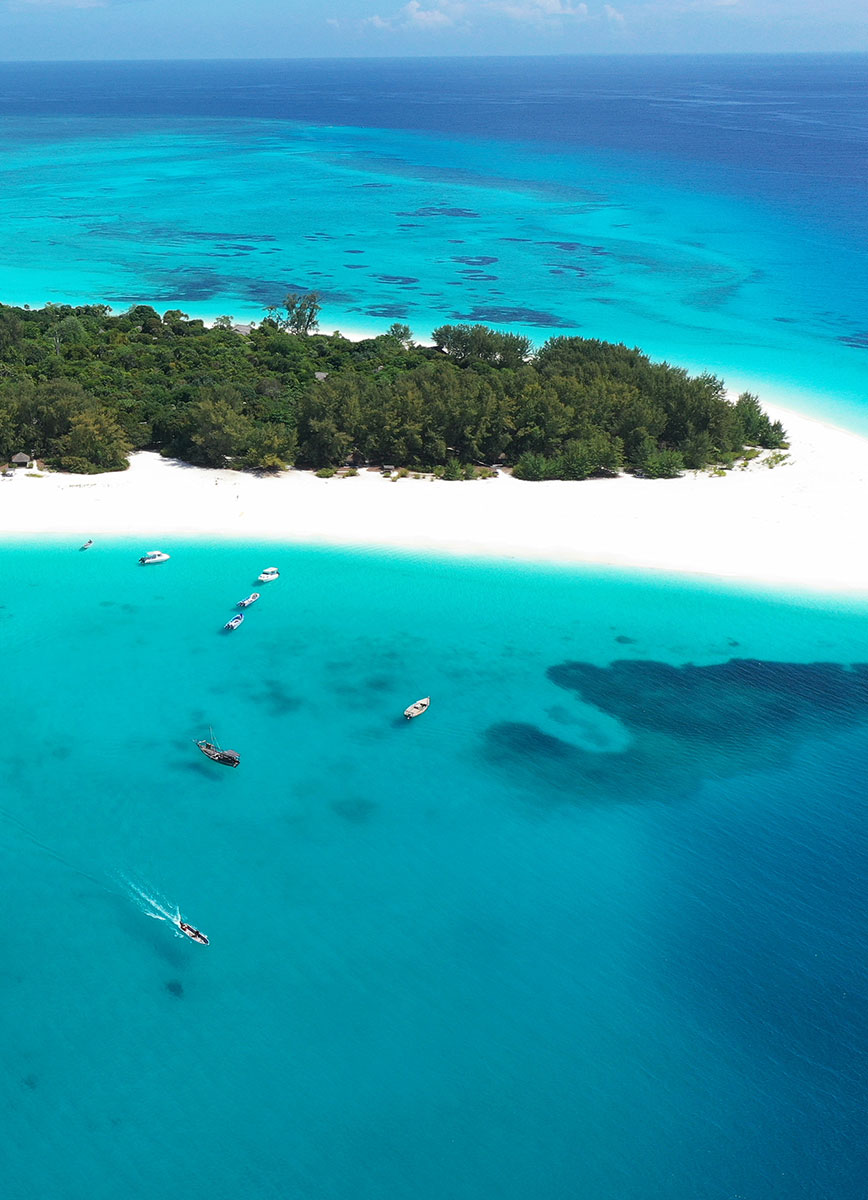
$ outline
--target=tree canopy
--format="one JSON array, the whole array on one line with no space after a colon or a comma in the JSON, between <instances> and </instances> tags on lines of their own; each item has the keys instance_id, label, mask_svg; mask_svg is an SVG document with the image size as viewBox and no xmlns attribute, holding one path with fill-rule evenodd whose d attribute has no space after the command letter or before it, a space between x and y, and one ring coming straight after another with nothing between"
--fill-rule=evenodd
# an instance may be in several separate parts
<instances>
[{"instance_id":1,"label":"tree canopy","mask_svg":"<svg viewBox=\"0 0 868 1200\"><path fill-rule=\"evenodd\" d=\"M198 465L273 469L292 464L314 468L343 465L347 457L461 476L468 464L506 464L524 479L578 479L626 471L652 478L733 462L752 447L784 446L785 433L749 392L732 404L720 379L653 362L637 349L590 339L556 336L535 352L529 339L478 325L442 325L432 332L433 346L418 346L408 326L395 322L386 334L357 341L316 332L320 302L313 294L291 295L256 327L240 332L223 316L211 328L175 309L161 315L145 304L115 316L104 306L49 306L38 310L0 306L0 460L24 449L63 470L89 472L124 469L131 449L155 449Z\"/></svg>"}]
</instances>

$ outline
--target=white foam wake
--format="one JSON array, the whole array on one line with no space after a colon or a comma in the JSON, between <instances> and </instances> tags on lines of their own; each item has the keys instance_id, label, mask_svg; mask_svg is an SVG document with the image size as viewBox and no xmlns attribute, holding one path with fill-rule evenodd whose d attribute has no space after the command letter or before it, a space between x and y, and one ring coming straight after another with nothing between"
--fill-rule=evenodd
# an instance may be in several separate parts
<instances>
[{"instance_id":1,"label":"white foam wake","mask_svg":"<svg viewBox=\"0 0 868 1200\"><path fill-rule=\"evenodd\" d=\"M154 888L146 883L141 883L124 876L120 876L119 881L126 890L131 900L145 915L158 920L165 920L179 927L181 919L178 906L174 906Z\"/></svg>"}]
</instances>

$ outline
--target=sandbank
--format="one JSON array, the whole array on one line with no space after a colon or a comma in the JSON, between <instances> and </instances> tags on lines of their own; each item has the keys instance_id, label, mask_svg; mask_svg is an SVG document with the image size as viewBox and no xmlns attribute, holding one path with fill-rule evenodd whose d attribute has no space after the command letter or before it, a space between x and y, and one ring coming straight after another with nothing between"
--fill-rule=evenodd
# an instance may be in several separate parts
<instances>
[{"instance_id":1,"label":"sandbank","mask_svg":"<svg viewBox=\"0 0 868 1200\"><path fill-rule=\"evenodd\" d=\"M691 472L676 480L641 480L628 476L579 482L529 483L501 474L492 479L463 482L386 478L363 469L357 477L324 479L295 469L273 477L192 467L145 452L133 454L129 471L95 476L19 473L0 482L0 537L68 536L76 542L103 536L132 538L143 551L154 545L170 551L172 536L403 549L413 551L666 571L803 590L868 593L868 549L854 528L868 489L868 438L777 406L765 406L787 428L791 446L786 461L772 468L757 461L719 476Z\"/></svg>"}]
</instances>

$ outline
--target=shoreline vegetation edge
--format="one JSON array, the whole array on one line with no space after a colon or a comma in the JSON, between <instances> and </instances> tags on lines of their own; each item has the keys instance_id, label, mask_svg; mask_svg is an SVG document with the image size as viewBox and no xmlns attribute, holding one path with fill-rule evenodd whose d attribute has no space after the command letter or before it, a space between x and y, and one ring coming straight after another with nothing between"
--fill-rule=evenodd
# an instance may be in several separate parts
<instances>
[{"instance_id":1,"label":"shoreline vegetation edge","mask_svg":"<svg viewBox=\"0 0 868 1200\"><path fill-rule=\"evenodd\" d=\"M578 480L522 480L502 471L468 486L445 480L383 477L379 470L361 470L355 478L319 478L310 470L289 469L267 474L195 465L145 449L131 453L129 470L92 475L20 470L0 480L0 537L68 536L78 544L93 536L152 538L194 537L401 550L422 554L606 567L706 577L814 592L868 592L868 555L848 532L850 514L858 509L868 478L868 438L777 403L763 403L764 412L786 429L786 452L767 451L724 470L687 471L675 478L641 478L629 473ZM726 391L727 400L734 405L737 393ZM355 330L355 337L381 336Z\"/></svg>"},{"instance_id":2,"label":"shoreline vegetation edge","mask_svg":"<svg viewBox=\"0 0 868 1200\"><path fill-rule=\"evenodd\" d=\"M787 428L790 447L786 459L771 470L758 459L719 477L701 471L663 480L641 480L629 475L580 481L524 482L504 474L470 483L385 478L378 472L361 471L356 478L317 478L313 472L291 469L272 476L192 466L144 450L131 455L129 470L92 476L24 471L0 481L0 537L68 536L78 544L88 537L199 537L406 551L425 554L646 570L815 592L868 593L868 551L852 534L852 520L868 484L868 439L777 405L765 406Z\"/></svg>"}]
</instances>

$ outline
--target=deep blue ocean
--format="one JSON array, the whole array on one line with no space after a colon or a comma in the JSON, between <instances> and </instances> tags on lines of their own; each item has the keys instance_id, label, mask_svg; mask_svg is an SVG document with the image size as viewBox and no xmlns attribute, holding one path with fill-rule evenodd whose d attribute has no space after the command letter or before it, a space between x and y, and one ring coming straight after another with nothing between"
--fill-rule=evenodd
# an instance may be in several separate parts
<instances>
[{"instance_id":1,"label":"deep blue ocean","mask_svg":"<svg viewBox=\"0 0 868 1200\"><path fill-rule=\"evenodd\" d=\"M660 576L218 541L168 541L158 528L147 539L78 546L44 539L0 544L4 775L0 836L3 900L0 1186L5 1200L118 1200L864 1200L868 1038L865 779L868 762L868 600L753 591ZM0 64L0 300L147 303L208 315L256 316L293 286L323 292L323 328L378 329L406 319L420 338L443 319L484 320L543 338L568 331L626 341L865 429L868 57L486 60L336 63ZM265 565L282 570L234 635L220 629ZM192 744L210 731L242 756L237 771L210 764ZM201 948L158 917L178 911L212 939ZM161 567L136 565L152 544L172 554ZM401 710L425 694L432 708L409 724Z\"/></svg>"}]
</instances>

